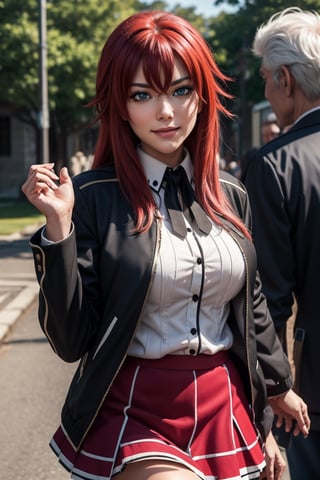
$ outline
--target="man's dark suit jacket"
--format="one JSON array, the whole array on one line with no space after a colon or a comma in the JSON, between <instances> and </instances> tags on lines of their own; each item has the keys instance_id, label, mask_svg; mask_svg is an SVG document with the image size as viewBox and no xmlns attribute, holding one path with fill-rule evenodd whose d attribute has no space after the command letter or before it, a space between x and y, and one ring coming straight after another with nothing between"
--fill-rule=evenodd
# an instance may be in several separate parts
<instances>
[{"instance_id":1,"label":"man's dark suit jacket","mask_svg":"<svg viewBox=\"0 0 320 480\"><path fill-rule=\"evenodd\" d=\"M298 305L298 310L295 326L297 352L302 346L302 354L297 365L299 393L308 405L312 421L312 429L320 430L320 108L309 112L304 116L286 132L261 148L258 154L250 164L246 175L245 182L249 195L253 218L253 237L257 251L259 268L270 311L278 331L282 330L291 314L294 294Z\"/></svg>"}]
</instances>

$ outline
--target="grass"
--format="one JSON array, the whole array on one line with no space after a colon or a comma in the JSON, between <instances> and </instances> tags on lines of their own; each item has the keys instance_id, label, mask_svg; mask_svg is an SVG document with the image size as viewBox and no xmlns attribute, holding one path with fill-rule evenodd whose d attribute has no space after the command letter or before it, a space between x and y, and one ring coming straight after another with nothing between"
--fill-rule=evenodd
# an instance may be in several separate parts
<instances>
[{"instance_id":1,"label":"grass","mask_svg":"<svg viewBox=\"0 0 320 480\"><path fill-rule=\"evenodd\" d=\"M10 235L17 232L21 232L33 225L36 225L44 222L44 218L35 207L25 200L1 199L0 202L0 235Z\"/></svg>"}]
</instances>

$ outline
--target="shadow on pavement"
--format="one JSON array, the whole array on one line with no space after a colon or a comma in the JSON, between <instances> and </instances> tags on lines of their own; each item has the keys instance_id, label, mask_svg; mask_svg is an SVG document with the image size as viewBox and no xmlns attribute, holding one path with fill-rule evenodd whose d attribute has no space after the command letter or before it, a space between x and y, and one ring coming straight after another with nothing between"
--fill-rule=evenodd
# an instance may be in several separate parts
<instances>
[{"instance_id":1,"label":"shadow on pavement","mask_svg":"<svg viewBox=\"0 0 320 480\"><path fill-rule=\"evenodd\" d=\"M0 258L12 257L13 256L16 258L25 258L25 254L29 254L32 255L31 250L31 246L30 248L29 241L30 237L24 237L20 239L6 240L0 240Z\"/></svg>"}]
</instances>

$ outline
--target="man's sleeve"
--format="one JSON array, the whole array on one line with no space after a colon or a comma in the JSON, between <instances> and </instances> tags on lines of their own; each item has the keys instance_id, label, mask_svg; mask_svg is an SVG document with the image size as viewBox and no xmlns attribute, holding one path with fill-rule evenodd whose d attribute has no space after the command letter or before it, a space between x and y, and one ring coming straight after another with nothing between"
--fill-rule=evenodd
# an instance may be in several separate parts
<instances>
[{"instance_id":1,"label":"man's sleeve","mask_svg":"<svg viewBox=\"0 0 320 480\"><path fill-rule=\"evenodd\" d=\"M258 267L262 281L262 289L268 301L268 306L278 332L284 328L287 320L291 314L293 299L292 293L294 289L294 258L292 244L292 228L287 214L286 203L286 191L285 183L277 172L276 167L268 155L262 156L258 155L251 163L248 169L245 182L249 197L252 212L253 226L253 240L257 251Z\"/></svg>"}]
</instances>

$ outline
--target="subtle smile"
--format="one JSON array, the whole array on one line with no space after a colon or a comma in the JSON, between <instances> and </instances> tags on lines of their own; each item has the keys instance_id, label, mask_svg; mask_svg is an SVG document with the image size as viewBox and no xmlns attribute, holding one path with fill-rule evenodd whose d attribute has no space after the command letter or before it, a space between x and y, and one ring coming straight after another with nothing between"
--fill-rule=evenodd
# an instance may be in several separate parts
<instances>
[{"instance_id":1,"label":"subtle smile","mask_svg":"<svg viewBox=\"0 0 320 480\"><path fill-rule=\"evenodd\" d=\"M152 130L152 132L162 137L169 137L175 134L179 129L179 127L170 127L166 128L163 128L155 130Z\"/></svg>"}]
</instances>

